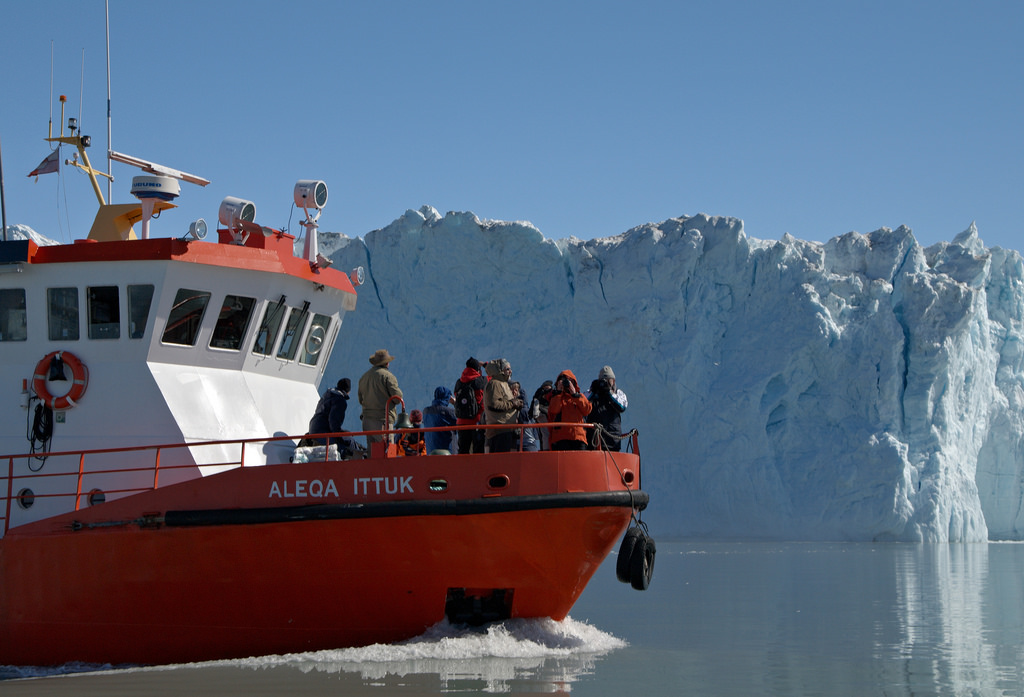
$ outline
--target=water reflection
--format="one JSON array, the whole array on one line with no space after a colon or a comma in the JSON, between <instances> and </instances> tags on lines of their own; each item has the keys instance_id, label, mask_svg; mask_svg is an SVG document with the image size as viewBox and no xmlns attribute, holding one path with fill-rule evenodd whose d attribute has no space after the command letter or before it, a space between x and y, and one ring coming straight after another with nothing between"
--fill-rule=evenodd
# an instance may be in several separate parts
<instances>
[{"instance_id":1,"label":"water reflection","mask_svg":"<svg viewBox=\"0 0 1024 697\"><path fill-rule=\"evenodd\" d=\"M505 623L485 633L460 633L442 626L429 635L401 644L214 663L97 673L1 683L3 695L211 694L394 695L476 692L518 693L571 692L578 695L681 694L859 697L866 695L1022 695L1024 687L1024 544L934 544L709 543L659 541L656 571L650 589L642 594L615 580L613 557L600 569L565 623L542 621Z\"/></svg>"},{"instance_id":2,"label":"water reflection","mask_svg":"<svg viewBox=\"0 0 1024 697\"><path fill-rule=\"evenodd\" d=\"M659 543L658 568L647 596L614 601L614 614L604 614L592 596L585 595L573 614L628 640L630 647L609 657L598 671L605 687L642 683L654 693L681 685L694 694L739 695L837 695L1024 694L1021 666L1024 662L1024 544L962 544L944 545L878 544ZM608 591L599 576L593 591ZM675 665L670 678L661 678L669 664ZM585 691L581 694L612 694L603 690Z\"/></svg>"},{"instance_id":3,"label":"water reflection","mask_svg":"<svg viewBox=\"0 0 1024 697\"><path fill-rule=\"evenodd\" d=\"M931 686L948 687L956 692L969 691L978 694L1019 694L1021 683L1021 600L1020 545L955 544L932 546L910 546L901 549L894 555L897 619L894 625L898 637L879 637L879 657L885 661L886 673L893 684L903 684L905 694Z\"/></svg>"}]
</instances>

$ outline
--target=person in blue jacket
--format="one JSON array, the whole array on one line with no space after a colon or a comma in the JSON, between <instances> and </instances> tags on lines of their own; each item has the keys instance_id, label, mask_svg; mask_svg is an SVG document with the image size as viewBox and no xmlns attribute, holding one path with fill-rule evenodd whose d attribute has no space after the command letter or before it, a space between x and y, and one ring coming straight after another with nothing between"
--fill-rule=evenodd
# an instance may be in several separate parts
<instances>
[{"instance_id":1,"label":"person in blue jacket","mask_svg":"<svg viewBox=\"0 0 1024 697\"><path fill-rule=\"evenodd\" d=\"M439 386L434 390L434 397L431 405L423 409L423 427L450 427L456 425L456 417L454 407L452 403L452 392L447 387ZM428 455L435 450L446 450L453 453L454 438L455 431L434 431L425 433L426 451Z\"/></svg>"}]
</instances>

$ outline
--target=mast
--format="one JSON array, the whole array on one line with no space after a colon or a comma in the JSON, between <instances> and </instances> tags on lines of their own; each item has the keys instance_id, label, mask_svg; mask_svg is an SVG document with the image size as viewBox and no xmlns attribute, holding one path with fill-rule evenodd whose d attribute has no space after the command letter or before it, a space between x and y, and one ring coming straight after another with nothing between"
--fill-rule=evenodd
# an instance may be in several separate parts
<instances>
[{"instance_id":1,"label":"mast","mask_svg":"<svg viewBox=\"0 0 1024 697\"><path fill-rule=\"evenodd\" d=\"M109 154L112 149L112 145L111 138L112 134L111 117L111 89L110 66L110 45L109 22L109 0L105 0L105 7L106 37L106 58L107 80L107 149L108 153L107 162L107 201L112 200L112 180L113 180L111 167L112 161Z\"/></svg>"},{"instance_id":2,"label":"mast","mask_svg":"<svg viewBox=\"0 0 1024 697\"><path fill-rule=\"evenodd\" d=\"M0 221L2 221L2 239L5 243L7 240L7 233L6 212L4 194L3 165L2 167L2 147L0 147Z\"/></svg>"}]
</instances>

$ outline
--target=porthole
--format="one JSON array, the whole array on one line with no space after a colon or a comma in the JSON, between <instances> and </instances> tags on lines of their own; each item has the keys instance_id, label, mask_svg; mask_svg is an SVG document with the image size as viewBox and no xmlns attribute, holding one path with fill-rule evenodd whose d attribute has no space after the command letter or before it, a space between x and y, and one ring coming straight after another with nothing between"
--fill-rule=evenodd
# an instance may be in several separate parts
<instances>
[{"instance_id":1,"label":"porthole","mask_svg":"<svg viewBox=\"0 0 1024 697\"><path fill-rule=\"evenodd\" d=\"M102 490L94 489L89 492L88 497L88 502L89 506L93 506L98 505L105 502L105 494Z\"/></svg>"},{"instance_id":2,"label":"porthole","mask_svg":"<svg viewBox=\"0 0 1024 697\"><path fill-rule=\"evenodd\" d=\"M435 492L443 492L447 490L448 486L448 482L444 479L432 479L429 483L428 487L430 491Z\"/></svg>"},{"instance_id":3,"label":"porthole","mask_svg":"<svg viewBox=\"0 0 1024 697\"><path fill-rule=\"evenodd\" d=\"M622 472L622 480L625 485L631 485L635 480L635 473L631 470L627 469Z\"/></svg>"},{"instance_id":4,"label":"porthole","mask_svg":"<svg viewBox=\"0 0 1024 697\"><path fill-rule=\"evenodd\" d=\"M28 488L23 488L17 495L17 501L20 507L27 510L33 506L35 498L34 492Z\"/></svg>"},{"instance_id":5,"label":"porthole","mask_svg":"<svg viewBox=\"0 0 1024 697\"><path fill-rule=\"evenodd\" d=\"M506 488L510 483L509 476L502 474L491 476L487 483L490 489L501 489Z\"/></svg>"}]
</instances>

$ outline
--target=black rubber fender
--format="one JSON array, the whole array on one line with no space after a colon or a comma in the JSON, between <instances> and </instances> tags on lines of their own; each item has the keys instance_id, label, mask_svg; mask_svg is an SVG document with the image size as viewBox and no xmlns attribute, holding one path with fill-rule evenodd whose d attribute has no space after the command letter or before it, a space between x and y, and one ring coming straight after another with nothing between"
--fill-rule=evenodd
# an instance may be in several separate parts
<instances>
[{"instance_id":1,"label":"black rubber fender","mask_svg":"<svg viewBox=\"0 0 1024 697\"><path fill-rule=\"evenodd\" d=\"M633 548L630 561L630 583L634 589L643 591L648 589L653 573L656 551L655 541L647 535L642 535L637 541Z\"/></svg>"},{"instance_id":2,"label":"black rubber fender","mask_svg":"<svg viewBox=\"0 0 1024 697\"><path fill-rule=\"evenodd\" d=\"M623 583L631 583L631 562L634 549L638 539L642 536L642 532L639 527L634 527L629 528L624 535L620 547L616 564L616 576L619 581Z\"/></svg>"}]
</instances>

